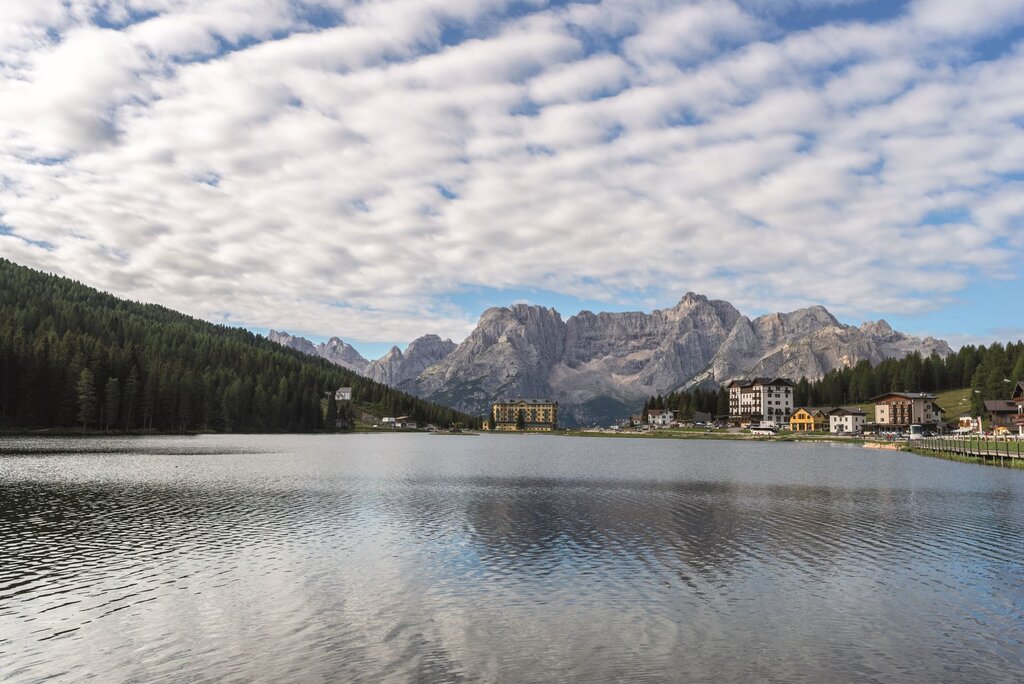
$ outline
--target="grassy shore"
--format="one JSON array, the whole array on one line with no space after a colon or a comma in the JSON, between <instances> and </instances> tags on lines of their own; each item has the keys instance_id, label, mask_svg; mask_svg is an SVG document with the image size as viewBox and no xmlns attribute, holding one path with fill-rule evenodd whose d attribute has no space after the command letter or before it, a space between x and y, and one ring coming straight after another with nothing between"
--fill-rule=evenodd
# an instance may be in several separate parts
<instances>
[{"instance_id":1,"label":"grassy shore","mask_svg":"<svg viewBox=\"0 0 1024 684\"><path fill-rule=\"evenodd\" d=\"M565 436L592 437L604 437L622 439L685 439L708 440L784 442L796 442L819 443L823 442L861 445L868 441L861 438L844 437L827 433L811 433L805 434L785 433L774 435L757 435L744 432L743 433L716 431L707 431L696 429L664 429L638 433L626 431L618 432L597 432L578 430L561 430L554 434Z\"/></svg>"}]
</instances>

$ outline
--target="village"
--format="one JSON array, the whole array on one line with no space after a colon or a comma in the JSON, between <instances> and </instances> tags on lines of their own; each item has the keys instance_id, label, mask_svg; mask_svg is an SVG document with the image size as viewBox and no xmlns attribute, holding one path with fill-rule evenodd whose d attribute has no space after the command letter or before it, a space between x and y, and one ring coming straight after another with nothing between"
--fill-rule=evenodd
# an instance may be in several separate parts
<instances>
[{"instance_id":1,"label":"village","mask_svg":"<svg viewBox=\"0 0 1024 684\"><path fill-rule=\"evenodd\" d=\"M785 432L796 434L816 433L852 437L872 436L893 439L905 438L915 440L930 436L950 434L969 434L1024 439L1024 381L1016 383L1008 400L984 400L984 416L963 413L951 418L946 416L946 411L936 403L937 395L924 392L887 392L869 399L874 408L873 417L861 406L794 406L793 380L779 377L731 381L727 386L729 397L729 414L715 415L698 411L688 420L681 419L673 409L648 410L605 428L587 428L584 432L615 432L646 433L670 429L693 429L748 432L754 435L770 436Z\"/></svg>"}]
</instances>

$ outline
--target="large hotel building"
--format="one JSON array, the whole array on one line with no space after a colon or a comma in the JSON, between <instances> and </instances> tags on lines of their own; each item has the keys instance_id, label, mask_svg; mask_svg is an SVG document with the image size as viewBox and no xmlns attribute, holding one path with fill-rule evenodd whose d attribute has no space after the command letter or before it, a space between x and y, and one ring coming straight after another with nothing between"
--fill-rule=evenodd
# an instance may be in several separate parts
<instances>
[{"instance_id":1,"label":"large hotel building","mask_svg":"<svg viewBox=\"0 0 1024 684\"><path fill-rule=\"evenodd\" d=\"M547 400L527 400L521 398L511 401L493 403L489 428L504 431L529 431L533 432L552 431L557 428L558 414L558 403Z\"/></svg>"}]
</instances>

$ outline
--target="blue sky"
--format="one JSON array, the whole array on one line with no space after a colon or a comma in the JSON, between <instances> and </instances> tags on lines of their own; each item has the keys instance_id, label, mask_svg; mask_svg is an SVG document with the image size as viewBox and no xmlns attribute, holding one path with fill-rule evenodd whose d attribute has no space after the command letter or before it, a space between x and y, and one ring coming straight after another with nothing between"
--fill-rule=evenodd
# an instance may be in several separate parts
<instances>
[{"instance_id":1,"label":"blue sky","mask_svg":"<svg viewBox=\"0 0 1024 684\"><path fill-rule=\"evenodd\" d=\"M241 11L233 0L14 0L0 9L0 255L126 296L257 330L282 329L317 341L338 334L371 358L429 331L460 341L486 307L523 301L555 307L565 318L581 310L647 310L673 306L687 290L730 301L749 316L822 303L845 323L884 318L899 329L960 344L1024 337L1018 303L1024 243L1024 11L1019 0L732 0L559 2L484 0L253 0Z\"/></svg>"}]
</instances>

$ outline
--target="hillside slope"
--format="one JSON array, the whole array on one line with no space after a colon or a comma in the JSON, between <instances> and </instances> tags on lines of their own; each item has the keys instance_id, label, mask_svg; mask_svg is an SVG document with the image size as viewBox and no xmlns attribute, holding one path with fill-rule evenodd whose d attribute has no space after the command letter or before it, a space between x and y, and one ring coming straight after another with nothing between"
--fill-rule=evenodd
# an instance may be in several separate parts
<instances>
[{"instance_id":1,"label":"hillside slope","mask_svg":"<svg viewBox=\"0 0 1024 684\"><path fill-rule=\"evenodd\" d=\"M407 414L422 422L475 424L477 419L390 388L330 362L283 347L243 329L211 324L159 306L126 301L62 277L49 275L0 259L0 426L43 428L85 426L90 428L169 431L210 430L239 431L309 431L323 428L322 396L340 386L352 386L354 399L393 414Z\"/></svg>"}]
</instances>

